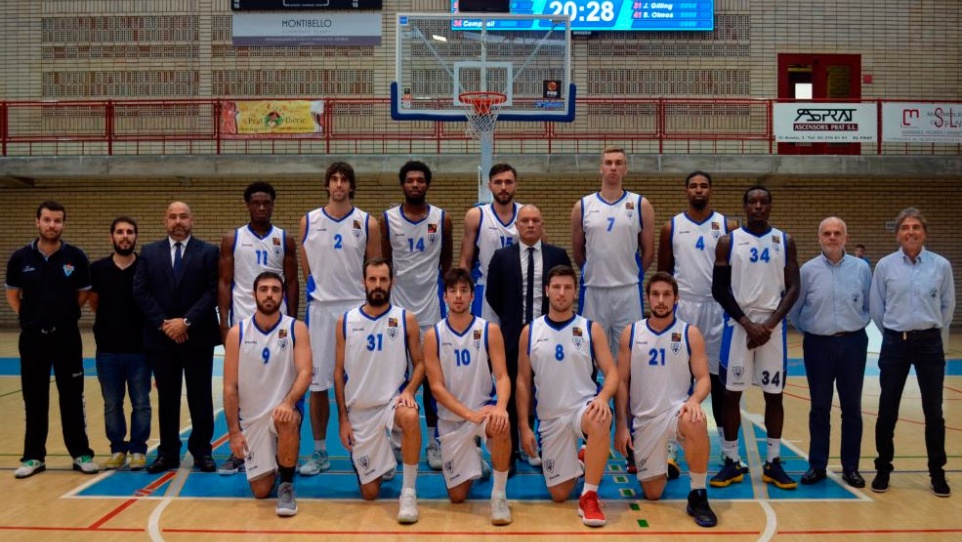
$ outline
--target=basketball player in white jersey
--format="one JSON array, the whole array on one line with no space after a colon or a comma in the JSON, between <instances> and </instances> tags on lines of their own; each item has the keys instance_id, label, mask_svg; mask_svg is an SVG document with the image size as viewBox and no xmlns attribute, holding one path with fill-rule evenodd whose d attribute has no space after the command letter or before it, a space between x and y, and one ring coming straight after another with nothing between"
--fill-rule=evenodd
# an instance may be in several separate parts
<instances>
[{"instance_id":1,"label":"basketball player in white jersey","mask_svg":"<svg viewBox=\"0 0 962 542\"><path fill-rule=\"evenodd\" d=\"M325 187L329 196L328 204L309 213L300 220L300 230L303 247L301 254L303 270L307 284L307 322L311 336L314 369L310 391L310 419L314 442L314 452L300 468L300 475L311 476L330 468L326 437L330 411L328 390L332 387L335 351L335 325L338 317L346 311L363 303L365 298L363 283L363 261L380 255L380 237L376 219L351 204L357 186L354 169L346 162L334 162L328 168L325 175Z\"/></svg>"},{"instance_id":2,"label":"basketball player in white jersey","mask_svg":"<svg viewBox=\"0 0 962 542\"><path fill-rule=\"evenodd\" d=\"M522 330L519 348L519 371L515 388L518 420L528 420L532 378L536 390L535 403L540 425L539 429L543 473L551 497L556 502L563 502L568 498L579 477L584 473L584 486L579 502L579 514L586 526L599 527L607 523L596 494L604 472L610 446L611 432L611 412L608 404L619 386L618 370L606 346L608 342L600 325L575 314L572 308L577 290L576 272L570 267L559 264L549 271L545 289L549 302L549 313L536 319ZM521 424L521 444L530 456L537 455L537 441L528 424ZM604 374L604 384L600 391L594 376L599 368ZM586 441L583 466L579 459L579 442L583 437Z\"/></svg>"},{"instance_id":3,"label":"basketball player in white jersey","mask_svg":"<svg viewBox=\"0 0 962 542\"><path fill-rule=\"evenodd\" d=\"M679 285L669 273L659 272L651 277L645 289L651 317L626 327L621 336L618 365L621 381L616 399L616 422L615 443L617 450L636 463L637 476L646 500L660 500L667 482L667 442L672 438L682 444L691 472L687 511L701 527L714 527L718 520L709 506L706 489L708 459L710 450L706 417L700 405L711 391L704 339L698 328L675 317L674 307L677 301Z\"/></svg>"},{"instance_id":4,"label":"basketball player in white jersey","mask_svg":"<svg viewBox=\"0 0 962 542\"><path fill-rule=\"evenodd\" d=\"M488 187L493 197L492 203L471 208L467 211L464 221L464 231L461 246L459 267L471 269L475 284L475 295L471 313L493 323L500 323L497 316L485 300L484 290L488 268L491 258L496 250L512 245L517 241L518 233L515 223L521 204L514 202L514 195L517 188L517 173L514 167L506 163L499 163L490 167Z\"/></svg>"},{"instance_id":5,"label":"basketball player in white jersey","mask_svg":"<svg viewBox=\"0 0 962 542\"><path fill-rule=\"evenodd\" d=\"M780 441L784 420L782 397L787 371L784 319L799 295L799 270L794 239L768 224L772 203L771 193L764 186L756 185L745 191L743 201L747 224L723 237L717 243L712 285L712 294L726 312L720 359L720 376L725 385L724 409L725 435L723 450L726 457L724 466L711 480L712 487L724 487L743 480L743 471L739 468L738 435L740 424L740 401L742 393L754 383L762 388L765 401L765 424L767 431L767 451L762 480L783 489L794 489L798 484L785 473L780 461Z\"/></svg>"},{"instance_id":6,"label":"basketball player in white jersey","mask_svg":"<svg viewBox=\"0 0 962 542\"><path fill-rule=\"evenodd\" d=\"M582 296L578 313L600 324L609 340L609 347L613 357L618 353L618 338L625 326L641 319L643 306L641 282L643 275L654 259L654 210L647 198L624 189L623 180L628 170L626 153L622 148L611 147L604 149L600 171L602 179L601 189L576 202L571 213L571 230L574 261L582 270Z\"/></svg>"},{"instance_id":7,"label":"basketball player in white jersey","mask_svg":"<svg viewBox=\"0 0 962 542\"><path fill-rule=\"evenodd\" d=\"M280 313L285 284L279 274L265 270L252 282L257 312L243 319L229 330L225 344L224 373L224 408L229 432L232 455L245 460L247 478L255 498L263 499L271 494L278 472L280 479L276 512L280 516L294 516L297 512L293 481L299 447L304 395L310 382L312 366L308 329L304 324Z\"/></svg>"},{"instance_id":8,"label":"basketball player in white jersey","mask_svg":"<svg viewBox=\"0 0 962 542\"><path fill-rule=\"evenodd\" d=\"M401 523L415 523L419 517L415 487L421 442L420 420L415 395L424 377L423 357L418 322L413 314L391 303L390 298L394 277L390 264L385 259L375 258L366 262L363 269L366 303L347 312L338 319L336 329L336 359L334 383L339 419L341 442L351 454L351 459L358 478L362 497L366 500L377 499L384 475L391 473L392 478L397 465L391 445L399 439L403 462L403 478L397 519ZM408 375L408 356L413 364L413 372Z\"/></svg>"},{"instance_id":9,"label":"basketball player in white jersey","mask_svg":"<svg viewBox=\"0 0 962 542\"><path fill-rule=\"evenodd\" d=\"M696 171L687 176L685 183L685 192L688 202L687 210L678 214L665 223L661 231L658 253L658 271L670 273L677 280L679 293L676 310L678 318L695 326L702 332L705 341L711 385L712 411L720 442L724 441L723 405L724 387L718 375L724 314L722 308L712 297L711 288L716 245L720 238L738 227L736 222L713 210L711 206L712 179L708 173ZM677 464L671 465L675 458L670 456L669 477L677 473Z\"/></svg>"},{"instance_id":10,"label":"basketball player in white jersey","mask_svg":"<svg viewBox=\"0 0 962 542\"><path fill-rule=\"evenodd\" d=\"M405 199L404 203L385 211L380 223L382 257L392 263L396 278L392 293L393 303L412 312L420 323L422 335L442 318L442 307L439 292L440 279L451 267L453 255L452 224L450 217L444 210L426 203L426 196L433 178L429 166L419 161L409 161L399 170L399 179ZM441 471L442 465L439 444L435 437L438 417L429 385L423 388L423 404L428 436L427 458L430 468Z\"/></svg>"},{"instance_id":11,"label":"basketball player in white jersey","mask_svg":"<svg viewBox=\"0 0 962 542\"><path fill-rule=\"evenodd\" d=\"M297 314L299 295L296 248L294 240L286 231L273 225L271 221L276 195L275 189L267 182L258 181L248 185L244 192L244 200L250 216L250 221L222 238L219 262L218 303L222 341L232 326L253 315L255 311L255 300L251 286L260 272L271 271L288 280L280 308L281 314ZM232 454L218 469L218 473L225 475L233 474L244 469L244 461Z\"/></svg>"},{"instance_id":12,"label":"basketball player in white jersey","mask_svg":"<svg viewBox=\"0 0 962 542\"><path fill-rule=\"evenodd\" d=\"M511 384L506 365L503 338L499 327L470 314L474 288L469 271L455 267L444 276L444 298L449 310L447 317L427 331L424 341L426 374L438 405L438 428L444 469L443 473L450 500L455 503L463 502L468 496L473 480L483 476L484 466L474 438L481 437L487 439L494 469L494 481L491 496L491 519L494 526L511 524L511 512L506 499L506 487L512 449L509 418L506 410L511 391Z\"/></svg>"}]
</instances>

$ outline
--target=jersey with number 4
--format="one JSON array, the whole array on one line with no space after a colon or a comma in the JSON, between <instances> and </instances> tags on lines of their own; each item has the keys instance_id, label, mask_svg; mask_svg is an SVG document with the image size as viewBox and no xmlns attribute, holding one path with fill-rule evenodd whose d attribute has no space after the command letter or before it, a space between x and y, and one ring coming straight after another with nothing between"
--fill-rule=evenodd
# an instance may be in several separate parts
<instances>
[{"instance_id":1,"label":"jersey with number 4","mask_svg":"<svg viewBox=\"0 0 962 542\"><path fill-rule=\"evenodd\" d=\"M671 240L674 259L674 268L672 272L678 283L679 297L690 300L712 300L711 290L715 257L715 248L719 239L726 234L727 222L726 217L717 211L701 222L695 222L684 211L671 219Z\"/></svg>"},{"instance_id":2,"label":"jersey with number 4","mask_svg":"<svg viewBox=\"0 0 962 542\"><path fill-rule=\"evenodd\" d=\"M239 413L241 421L247 423L270 415L291 390L297 374L294 362L294 332L295 320L284 314L271 329L260 329L252 316L239 322L239 345L237 385Z\"/></svg>"},{"instance_id":3,"label":"jersey with number 4","mask_svg":"<svg viewBox=\"0 0 962 542\"><path fill-rule=\"evenodd\" d=\"M284 259L286 251L286 231L274 226L262 237L255 233L248 224L235 230L233 249L234 270L232 288L232 302L230 310L230 323L235 324L253 315L256 309L253 291L253 282L260 273L270 271L279 274L284 280ZM281 312L287 314L286 300L281 303Z\"/></svg>"},{"instance_id":4,"label":"jersey with number 4","mask_svg":"<svg viewBox=\"0 0 962 542\"><path fill-rule=\"evenodd\" d=\"M547 316L540 316L529 325L528 355L534 378L537 416L544 420L556 418L588 402L597 395L598 386L594 379L595 372L593 346L591 339L591 321L577 315L566 323L558 324L548 320Z\"/></svg>"},{"instance_id":5,"label":"jersey with number 4","mask_svg":"<svg viewBox=\"0 0 962 542\"><path fill-rule=\"evenodd\" d=\"M462 404L472 410L477 410L488 404L492 404L496 392L488 357L488 322L483 319L474 317L470 325L461 334L454 330L446 319L436 324L434 328L437 337L438 355L444 379L445 388ZM452 412L439 402L437 406L438 415L441 419L458 422L463 421L461 417Z\"/></svg>"},{"instance_id":6,"label":"jersey with number 4","mask_svg":"<svg viewBox=\"0 0 962 542\"><path fill-rule=\"evenodd\" d=\"M772 312L776 310L785 290L784 270L786 265L786 235L781 231L771 227L763 235L756 235L742 227L731 232L731 242L728 260L732 270L731 284L735 300L744 312L752 309Z\"/></svg>"},{"instance_id":7,"label":"jersey with number 4","mask_svg":"<svg viewBox=\"0 0 962 542\"><path fill-rule=\"evenodd\" d=\"M369 214L355 207L344 217L336 219L327 214L324 208L315 209L307 214L305 236L302 242L311 272L308 288L309 300L328 303L358 300L360 305L366 297L363 285L363 265L369 232L368 227Z\"/></svg>"},{"instance_id":8,"label":"jersey with number 4","mask_svg":"<svg viewBox=\"0 0 962 542\"><path fill-rule=\"evenodd\" d=\"M631 354L630 363L631 377L629 393L629 407L634 419L652 419L667 412L675 412L679 406L687 400L691 383L690 358L690 346L688 342L688 324L676 318L665 330L654 332L646 319L632 324L630 336Z\"/></svg>"},{"instance_id":9,"label":"jersey with number 4","mask_svg":"<svg viewBox=\"0 0 962 542\"><path fill-rule=\"evenodd\" d=\"M407 378L407 357L406 310L392 305L382 314L376 317L369 316L362 306L346 312L343 318L343 331L345 339L344 357L345 387L345 403L348 408L368 409L386 405L404 388Z\"/></svg>"},{"instance_id":10,"label":"jersey with number 4","mask_svg":"<svg viewBox=\"0 0 962 542\"><path fill-rule=\"evenodd\" d=\"M617 287L638 284L641 266L638 241L638 235L642 228L642 219L641 212L642 196L625 190L623 194L617 201L610 203L601 198L600 192L583 197L581 201L582 225L586 240L585 263L583 273L583 284L587 287Z\"/></svg>"},{"instance_id":11,"label":"jersey with number 4","mask_svg":"<svg viewBox=\"0 0 962 542\"><path fill-rule=\"evenodd\" d=\"M476 249L474 266L472 275L475 280L476 284L482 285L486 283L486 277L490 261L495 251L516 243L518 239L518 233L516 223L517 213L522 204L513 202L513 214L508 222L502 222L492 204L483 205L478 207L480 213L479 226L475 241Z\"/></svg>"},{"instance_id":12,"label":"jersey with number 4","mask_svg":"<svg viewBox=\"0 0 962 542\"><path fill-rule=\"evenodd\" d=\"M442 245L442 234L445 212L438 207L428 206L427 216L416 222L412 221L404 215L402 206L398 206L383 212L387 227L387 233L392 249L392 257L396 284L392 290L392 301L412 312L422 326L432 325L440 320L441 316L438 288Z\"/></svg>"}]
</instances>

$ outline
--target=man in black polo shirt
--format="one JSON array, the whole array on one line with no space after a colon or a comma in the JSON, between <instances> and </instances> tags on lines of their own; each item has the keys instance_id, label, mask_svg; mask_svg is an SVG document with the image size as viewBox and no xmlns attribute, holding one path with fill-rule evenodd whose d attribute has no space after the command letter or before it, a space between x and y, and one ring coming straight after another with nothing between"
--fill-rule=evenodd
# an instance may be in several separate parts
<instances>
[{"instance_id":1,"label":"man in black polo shirt","mask_svg":"<svg viewBox=\"0 0 962 542\"><path fill-rule=\"evenodd\" d=\"M14 253L8 262L5 285L7 301L18 315L21 328L19 347L21 362L21 383L26 415L26 427L21 465L15 472L15 478L25 478L45 470L46 440L48 431L49 379L52 366L59 394L61 420L66 447L73 459L73 468L89 475L98 472L100 467L94 462L86 431L83 394L84 378L81 337L77 323L81 315L80 307L85 303L91 286L89 261L82 250L62 241L61 237L66 215L65 208L57 202L45 201L38 206L36 224L40 234L38 238Z\"/></svg>"},{"instance_id":2,"label":"man in black polo shirt","mask_svg":"<svg viewBox=\"0 0 962 542\"><path fill-rule=\"evenodd\" d=\"M146 466L147 441L150 433L151 413L150 395L151 373L143 346L143 317L133 297L133 281L138 261L135 251L137 238L137 224L131 217L122 216L115 219L111 225L111 237L114 253L93 263L91 267L92 290L89 301L96 314L94 333L97 345L96 359L98 376L104 400L104 414L106 434L110 442L111 456L104 464L105 469L120 469L127 463L127 454L130 453L130 470L140 470ZM125 388L129 388L132 408L130 420L130 440L126 442L127 428L124 413Z\"/></svg>"}]
</instances>

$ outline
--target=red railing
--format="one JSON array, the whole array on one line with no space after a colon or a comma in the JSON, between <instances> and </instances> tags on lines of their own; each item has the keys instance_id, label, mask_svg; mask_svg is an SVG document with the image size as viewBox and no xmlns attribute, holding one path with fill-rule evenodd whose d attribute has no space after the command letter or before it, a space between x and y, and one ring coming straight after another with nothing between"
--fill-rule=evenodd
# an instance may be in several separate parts
<instances>
[{"instance_id":1,"label":"red railing","mask_svg":"<svg viewBox=\"0 0 962 542\"><path fill-rule=\"evenodd\" d=\"M220 120L226 103L239 101L230 99L66 101L0 101L0 148L3 156L306 153L448 153L477 151L477 142L464 134L464 124L427 121L398 122L391 120L389 100L373 98L334 98L324 100L323 132L291 135L222 133ZM530 122L501 122L495 131L496 152L527 153L594 152L604 144L621 143L630 152L646 153L769 154L775 152L772 111L777 100L729 99L579 98L574 123ZM861 154L962 154L962 144L891 144L861 144ZM880 105L881 100L861 100Z\"/></svg>"}]
</instances>

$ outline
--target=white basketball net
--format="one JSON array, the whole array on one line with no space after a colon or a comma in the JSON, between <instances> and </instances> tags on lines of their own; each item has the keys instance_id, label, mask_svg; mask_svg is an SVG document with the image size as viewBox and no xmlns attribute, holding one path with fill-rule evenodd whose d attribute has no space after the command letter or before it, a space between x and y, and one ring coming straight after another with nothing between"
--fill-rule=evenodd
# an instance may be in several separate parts
<instances>
[{"instance_id":1,"label":"white basketball net","mask_svg":"<svg viewBox=\"0 0 962 542\"><path fill-rule=\"evenodd\" d=\"M482 135L493 133L500 108L504 101L504 96L499 94L493 94L486 96L461 97L461 99L465 112L467 118L466 135L476 139L481 139Z\"/></svg>"}]
</instances>

